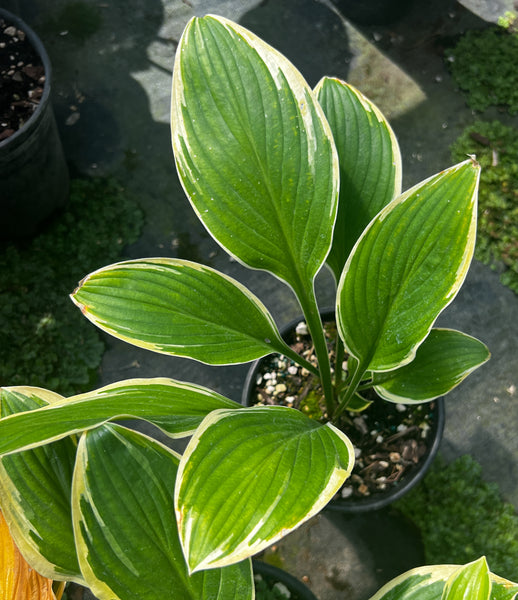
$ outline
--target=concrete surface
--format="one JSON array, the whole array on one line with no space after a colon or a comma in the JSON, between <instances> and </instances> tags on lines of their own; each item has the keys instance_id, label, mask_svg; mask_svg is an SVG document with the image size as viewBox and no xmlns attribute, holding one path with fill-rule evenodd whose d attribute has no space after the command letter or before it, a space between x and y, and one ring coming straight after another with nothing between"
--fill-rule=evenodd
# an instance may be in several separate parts
<instances>
[{"instance_id":1,"label":"concrete surface","mask_svg":"<svg viewBox=\"0 0 518 600\"><path fill-rule=\"evenodd\" d=\"M387 26L360 27L339 14L327 0L123 0L83 0L89 11L76 22L65 10L71 0L4 0L3 6L21 16L36 29L46 46L54 68L54 105L66 153L73 172L80 174L108 174L117 177L139 200L147 216L141 239L127 250L128 257L175 256L205 262L239 279L263 299L281 325L299 313L294 298L281 284L266 275L248 271L227 258L199 225L178 183L171 152L168 125L171 70L177 41L190 16L213 12L241 22L286 54L313 85L326 73L348 79L379 104L390 118L402 148L405 188L449 165L449 146L465 126L476 120L446 70L441 53L464 29L482 26L511 7L509 1L447 0L414 3L408 15ZM441 451L449 460L468 452L483 464L485 479L498 482L507 500L518 506L518 413L516 387L518 383L518 300L487 267L475 263L457 299L440 318L440 322L481 338L490 347L493 358L447 398L447 424ZM320 600L366 600L384 581L424 561L419 539L410 526L388 511L366 518L318 517L277 545L289 571L306 580ZM238 400L247 367L213 368L138 350L110 339L101 372L102 384L134 376L171 376L207 385ZM322 304L329 304L332 297L332 280L324 274L317 283ZM490 110L482 117L491 119L497 114ZM518 124L505 114L497 117Z\"/></svg>"}]
</instances>

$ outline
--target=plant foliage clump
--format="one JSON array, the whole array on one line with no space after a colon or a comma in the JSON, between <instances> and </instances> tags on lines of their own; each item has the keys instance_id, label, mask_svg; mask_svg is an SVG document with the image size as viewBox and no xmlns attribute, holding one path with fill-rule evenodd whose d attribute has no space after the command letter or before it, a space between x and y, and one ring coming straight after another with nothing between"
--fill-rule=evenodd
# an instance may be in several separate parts
<instances>
[{"instance_id":1,"label":"plant foliage clump","mask_svg":"<svg viewBox=\"0 0 518 600\"><path fill-rule=\"evenodd\" d=\"M474 30L466 32L460 39L455 47L447 51L446 56L449 63L452 75L458 85L467 95L467 102L470 107L481 112L492 105L501 106L506 106L511 114L516 114L518 110L518 72L516 68L516 56L518 56L518 34L513 27L492 27L481 31Z\"/></svg>"},{"instance_id":2,"label":"plant foliage clump","mask_svg":"<svg viewBox=\"0 0 518 600\"><path fill-rule=\"evenodd\" d=\"M100 363L104 347L97 330L86 321L73 305L68 296L86 272L118 259L124 246L136 239L142 223L142 215L137 206L114 181L97 178L72 180L69 204L48 229L24 247L9 245L0 251L0 385L12 385L24 384L50 388L65 395L83 391L92 383L93 372Z\"/></svg>"},{"instance_id":3,"label":"plant foliage clump","mask_svg":"<svg viewBox=\"0 0 518 600\"><path fill-rule=\"evenodd\" d=\"M397 503L397 507L420 528L424 546L427 563L463 563L471 561L484 554L494 573L507 578L518 578L518 516L513 506L503 501L497 485L483 481L481 465L470 456L465 455L447 465L441 457L437 459L423 482Z\"/></svg>"},{"instance_id":4,"label":"plant foliage clump","mask_svg":"<svg viewBox=\"0 0 518 600\"><path fill-rule=\"evenodd\" d=\"M464 157L468 154L476 154L477 160L482 165L479 194L479 204L478 235L475 258L499 270L505 269L501 276L502 282L518 293L518 131L497 121L490 122L478 121L466 129L452 146L452 158Z\"/></svg>"}]
</instances>

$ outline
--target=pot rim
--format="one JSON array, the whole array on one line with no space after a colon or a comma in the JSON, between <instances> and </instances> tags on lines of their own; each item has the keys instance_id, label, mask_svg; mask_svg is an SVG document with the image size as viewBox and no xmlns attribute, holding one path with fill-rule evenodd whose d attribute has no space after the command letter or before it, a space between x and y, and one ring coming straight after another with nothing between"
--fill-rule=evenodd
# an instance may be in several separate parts
<instances>
[{"instance_id":1,"label":"pot rim","mask_svg":"<svg viewBox=\"0 0 518 600\"><path fill-rule=\"evenodd\" d=\"M7 10L0 7L0 17L2 17L11 24L25 33L33 48L41 59L44 68L45 76L45 82L43 88L43 93L40 101L34 112L24 125L13 134L4 140L0 141L0 150L11 144L16 144L17 141L24 137L27 131L35 126L41 118L44 110L49 101L50 96L52 71L49 57L41 40L31 27L19 17Z\"/></svg>"},{"instance_id":2,"label":"pot rim","mask_svg":"<svg viewBox=\"0 0 518 600\"><path fill-rule=\"evenodd\" d=\"M273 579L278 578L279 582L285 584L288 589L304 600L317 600L316 596L313 593L305 584L285 570L265 562L259 559L252 558L253 572Z\"/></svg>"},{"instance_id":3,"label":"pot rim","mask_svg":"<svg viewBox=\"0 0 518 600\"><path fill-rule=\"evenodd\" d=\"M384 492L380 492L364 498L345 499L339 498L332 500L325 506L324 510L347 513L360 513L377 510L385 507L403 496L422 480L438 452L442 439L445 423L445 405L443 396L433 400L435 416L428 438L431 442L426 453L416 467L397 485ZM249 398L254 384L257 372L264 358L262 357L253 362L248 371L242 393L241 403L245 406L250 406ZM292 320L279 330L283 338L301 322L306 321L301 314L298 318ZM331 308L325 308L319 312L323 321L335 317L335 310Z\"/></svg>"}]
</instances>

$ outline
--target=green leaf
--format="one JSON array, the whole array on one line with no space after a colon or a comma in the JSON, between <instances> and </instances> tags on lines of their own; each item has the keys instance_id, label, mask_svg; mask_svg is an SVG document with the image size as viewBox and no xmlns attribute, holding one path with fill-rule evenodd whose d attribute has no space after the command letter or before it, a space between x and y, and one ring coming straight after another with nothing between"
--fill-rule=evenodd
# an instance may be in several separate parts
<instances>
[{"instance_id":1,"label":"green leaf","mask_svg":"<svg viewBox=\"0 0 518 600\"><path fill-rule=\"evenodd\" d=\"M338 281L348 256L355 243L369 223L380 210L401 193L401 156L397 140L388 122L376 106L351 85L337 79L325 77L321 80L315 90L316 94L331 127L339 156L340 172L340 189L338 213L332 247L327 262Z\"/></svg>"},{"instance_id":2,"label":"green leaf","mask_svg":"<svg viewBox=\"0 0 518 600\"><path fill-rule=\"evenodd\" d=\"M454 298L465 278L473 253L475 241L478 179L480 168L471 159L444 171L419 184L394 200L377 215L360 238L348 259L338 287L337 322L339 332L349 353L358 359L362 370L379 371L390 370L408 363L413 359L417 348L427 336L437 316Z\"/></svg>"},{"instance_id":3,"label":"green leaf","mask_svg":"<svg viewBox=\"0 0 518 600\"><path fill-rule=\"evenodd\" d=\"M184 600L253 600L252 570L250 561L208 573L189 575L178 537L178 531L174 517L174 483L178 466L178 458L176 454L149 437L113 424L109 424L83 434L79 444L73 491L73 516L81 567L88 585L100 600L119 600L180 598Z\"/></svg>"},{"instance_id":4,"label":"green leaf","mask_svg":"<svg viewBox=\"0 0 518 600\"><path fill-rule=\"evenodd\" d=\"M181 460L177 481L175 503L182 545L191 571L231 564L255 554L277 540L321 510L338 490L351 471L354 461L354 449L344 434L329 424L321 425L296 410L283 407L256 407L239 411L216 410L205 419L189 444Z\"/></svg>"},{"instance_id":5,"label":"green leaf","mask_svg":"<svg viewBox=\"0 0 518 600\"><path fill-rule=\"evenodd\" d=\"M374 386L379 395L385 399L394 402L421 402L434 399L447 393L463 381L470 373L489 360L490 354L486 346L478 340L458 331L446 329L432 329L427 337L417 350L414 360L410 363L398 369L382 373L374 374Z\"/></svg>"},{"instance_id":6,"label":"green leaf","mask_svg":"<svg viewBox=\"0 0 518 600\"><path fill-rule=\"evenodd\" d=\"M68 438L38 449L0 458L0 505L16 544L24 556L39 573L50 579L68 580L83 583L75 548L70 504L73 468L75 463L76 445L74 439ZM62 400L61 396L36 388L20 387L1 394L1 413L2 417L22 411L33 411L42 406L53 405Z\"/></svg>"},{"instance_id":7,"label":"green leaf","mask_svg":"<svg viewBox=\"0 0 518 600\"><path fill-rule=\"evenodd\" d=\"M152 258L119 263L102 268L86 277L72 295L73 300L87 318L103 330L120 339L155 352L192 358L210 364L242 363L256 359L275 351L285 353L286 347L271 316L262 303L240 283L208 267L180 259Z\"/></svg>"},{"instance_id":8,"label":"green leaf","mask_svg":"<svg viewBox=\"0 0 518 600\"><path fill-rule=\"evenodd\" d=\"M477 560L461 567L450 576L444 588L441 600L490 600L491 588L490 573L485 556Z\"/></svg>"},{"instance_id":9,"label":"green leaf","mask_svg":"<svg viewBox=\"0 0 518 600\"><path fill-rule=\"evenodd\" d=\"M304 79L287 59L251 32L221 17L207 16L191 20L185 30L176 53L172 94L172 138L178 172L185 190L197 214L212 236L231 254L250 267L270 271L297 290L311 282L322 265L329 250L336 213L339 174L337 156L331 132L322 110Z\"/></svg>"},{"instance_id":10,"label":"green leaf","mask_svg":"<svg viewBox=\"0 0 518 600\"><path fill-rule=\"evenodd\" d=\"M518 600L518 584L505 579L491 573L492 586L491 593L491 600Z\"/></svg>"},{"instance_id":11,"label":"green leaf","mask_svg":"<svg viewBox=\"0 0 518 600\"><path fill-rule=\"evenodd\" d=\"M0 420L0 455L36 447L97 426L108 421L123 418L135 418L151 422L171 437L184 437L191 434L207 414L216 409L242 409L241 405L226 398L206 388L165 378L152 378L128 380L109 385L93 391L56 402L49 408L45 407L32 411L10 416ZM0 398L19 393L16 388L2 388Z\"/></svg>"},{"instance_id":12,"label":"green leaf","mask_svg":"<svg viewBox=\"0 0 518 600\"><path fill-rule=\"evenodd\" d=\"M395 578L380 589L370 600L444 600L443 594L450 578L455 579L466 567L456 565L432 565L413 569ZM518 585L493 574L489 572L489 578L491 586L491 596L476 595L486 593L486 582L483 576L479 578L476 572L470 571L471 583L478 582L479 586L472 589L473 595L463 596L455 596L454 598L479 600L479 598L487 597L491 600L515 600L518 596ZM448 597L448 600L453 600L453 598Z\"/></svg>"}]
</instances>

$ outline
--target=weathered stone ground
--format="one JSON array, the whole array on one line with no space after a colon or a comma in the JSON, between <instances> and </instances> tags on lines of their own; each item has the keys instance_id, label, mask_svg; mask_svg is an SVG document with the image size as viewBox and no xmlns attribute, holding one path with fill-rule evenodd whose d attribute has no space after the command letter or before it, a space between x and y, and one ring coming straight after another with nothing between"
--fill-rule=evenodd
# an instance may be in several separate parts
<instances>
[{"instance_id":1,"label":"weathered stone ground","mask_svg":"<svg viewBox=\"0 0 518 600\"><path fill-rule=\"evenodd\" d=\"M182 191L175 172L168 129L170 81L176 42L192 14L218 13L242 23L286 54L313 85L325 74L346 78L374 100L391 120L402 148L405 188L450 165L449 146L465 126L476 120L445 68L442 53L464 29L482 26L510 8L511 0L442 0L414 3L409 13L394 23L364 27L342 19L325 0L145 0L119 0L71 2L67 0L4 0L3 7L17 13L35 28L44 42L53 64L54 105L67 157L74 173L114 175L138 198L146 214L146 224L140 240L128 249L128 257L173 256L202 261L238 278L262 298L281 325L299 313L293 296L279 283L266 275L248 271L228 259L198 223ZM456 301L441 315L440 324L457 328L483 340L491 350L493 359L448 396L447 423L441 450L448 460L469 452L483 465L485 479L498 483L506 499L518 506L518 327L518 300L487 267L475 263ZM289 571L306 579L320 600L365 600L385 581L424 560L419 540L412 528L387 511L368 517L319 516L278 545ZM138 350L111 339L102 366L102 383L137 376L167 376L196 381L239 400L247 366L217 369ZM323 305L332 303L331 279L324 274L317 283ZM510 120L506 115L490 111L482 117Z\"/></svg>"}]
</instances>

